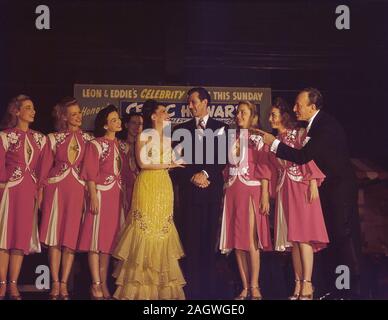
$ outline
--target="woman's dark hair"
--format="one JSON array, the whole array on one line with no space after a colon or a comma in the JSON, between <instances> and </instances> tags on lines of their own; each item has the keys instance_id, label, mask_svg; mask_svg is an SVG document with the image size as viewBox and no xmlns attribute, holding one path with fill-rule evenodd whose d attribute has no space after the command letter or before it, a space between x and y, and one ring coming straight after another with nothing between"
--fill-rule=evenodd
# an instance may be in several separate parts
<instances>
[{"instance_id":1,"label":"woman's dark hair","mask_svg":"<svg viewBox=\"0 0 388 320\"><path fill-rule=\"evenodd\" d=\"M156 111L161 104L159 103L155 100L151 99L145 101L142 108L143 126L143 130L152 128L152 121L151 117Z\"/></svg>"},{"instance_id":2,"label":"woman's dark hair","mask_svg":"<svg viewBox=\"0 0 388 320\"><path fill-rule=\"evenodd\" d=\"M286 100L280 97L277 97L273 100L272 107L279 109L281 117L282 117L282 125L286 128L291 129L296 127L297 123L296 115Z\"/></svg>"},{"instance_id":3,"label":"woman's dark hair","mask_svg":"<svg viewBox=\"0 0 388 320\"><path fill-rule=\"evenodd\" d=\"M107 119L110 113L115 112L119 113L118 112L118 110L113 104L109 105L105 108L99 111L95 119L94 130L94 135L97 139L97 137L101 137L105 135L106 131L104 127L107 123Z\"/></svg>"},{"instance_id":4,"label":"woman's dark hair","mask_svg":"<svg viewBox=\"0 0 388 320\"><path fill-rule=\"evenodd\" d=\"M126 124L127 126L131 119L131 118L137 116L142 118L142 114L140 113L135 112L133 113L127 114L127 113L123 115L122 120L125 125L123 127L121 131L116 134L116 137L121 140L126 141L128 133L128 130Z\"/></svg>"},{"instance_id":5,"label":"woman's dark hair","mask_svg":"<svg viewBox=\"0 0 388 320\"><path fill-rule=\"evenodd\" d=\"M141 117L142 117L142 114L141 113L133 112L135 113L126 114L124 115L122 121L123 119L123 123L128 124L130 122L131 118L136 116Z\"/></svg>"}]
</instances>

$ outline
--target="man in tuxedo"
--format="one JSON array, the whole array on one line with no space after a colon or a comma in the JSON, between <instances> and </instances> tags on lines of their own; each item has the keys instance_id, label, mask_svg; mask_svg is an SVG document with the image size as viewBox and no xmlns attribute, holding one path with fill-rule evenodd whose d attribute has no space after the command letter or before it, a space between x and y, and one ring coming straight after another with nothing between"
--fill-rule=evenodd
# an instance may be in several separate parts
<instances>
[{"instance_id":1,"label":"man in tuxedo","mask_svg":"<svg viewBox=\"0 0 388 320\"><path fill-rule=\"evenodd\" d=\"M321 93L316 88L306 88L298 94L294 108L298 120L308 122L306 139L303 148L299 150L292 148L281 142L270 134L261 131L265 143L269 145L271 150L279 158L303 165L313 159L326 177L319 190L325 221L329 236L330 244L325 253L325 261L328 268L325 281L334 296L358 297L360 293L361 234L357 203L357 193L356 178L350 161L347 143L344 130L336 120L322 110L323 102ZM348 266L350 271L350 290L337 290L334 279L340 275L335 272L338 265Z\"/></svg>"},{"instance_id":2,"label":"man in tuxedo","mask_svg":"<svg viewBox=\"0 0 388 320\"><path fill-rule=\"evenodd\" d=\"M188 91L188 106L192 114L192 119L174 128L174 134L181 128L190 131L192 164L187 164L184 169L176 170L175 177L179 186L179 208L176 221L185 253L183 261L183 270L187 282L186 291L188 299L213 299L217 298L216 289L216 280L217 232L221 208L223 188L223 180L222 171L227 160L226 141L226 125L209 117L208 109L211 99L206 89L198 87ZM209 144L214 152L214 162L207 158L210 152L206 152L206 145L214 135L214 148ZM218 148L218 139L222 139L225 143ZM203 163L201 160L203 155Z\"/></svg>"}]
</instances>

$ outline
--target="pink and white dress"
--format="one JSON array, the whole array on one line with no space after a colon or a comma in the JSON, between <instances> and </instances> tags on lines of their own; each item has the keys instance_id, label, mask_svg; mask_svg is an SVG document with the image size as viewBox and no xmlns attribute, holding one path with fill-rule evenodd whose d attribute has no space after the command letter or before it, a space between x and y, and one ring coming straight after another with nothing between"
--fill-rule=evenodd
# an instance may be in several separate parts
<instances>
[{"instance_id":1,"label":"pink and white dress","mask_svg":"<svg viewBox=\"0 0 388 320\"><path fill-rule=\"evenodd\" d=\"M26 254L42 251L41 250L38 231L38 207L37 203L38 179L39 174L38 169L38 165L41 160L43 150L46 143L46 137L42 134L36 131L29 129L25 132L17 128L13 128L0 132L0 249L16 249L21 250Z\"/></svg>"},{"instance_id":2,"label":"pink and white dress","mask_svg":"<svg viewBox=\"0 0 388 320\"><path fill-rule=\"evenodd\" d=\"M84 220L81 228L78 249L81 251L88 251L99 252L109 254L113 252L117 236L125 222L124 209L125 189L123 179L125 175L126 165L126 156L128 152L128 144L117 140L109 140L102 136L91 141L87 146L81 173L81 177L86 181L94 181L96 185L99 208L98 214L92 214L90 208L89 197L87 197L87 208Z\"/></svg>"},{"instance_id":3,"label":"pink and white dress","mask_svg":"<svg viewBox=\"0 0 388 320\"><path fill-rule=\"evenodd\" d=\"M91 135L80 130L74 132L67 130L61 132L53 133L48 135L48 142L44 150L41 166L41 185L44 186L44 194L42 208L42 217L40 227L40 241L47 246L61 246L76 250L80 225L84 207L85 182L80 178L80 169L85 153L87 143L93 139ZM72 159L71 153L76 156ZM71 148L76 149L71 151Z\"/></svg>"},{"instance_id":4,"label":"pink and white dress","mask_svg":"<svg viewBox=\"0 0 388 320\"><path fill-rule=\"evenodd\" d=\"M292 247L292 242L301 242L311 244L315 252L326 247L329 241L319 198L310 203L308 201L309 180L316 179L318 186L322 183L325 177L313 160L304 165L300 165L284 160L277 158L272 154L270 158L272 163L278 169L278 176L276 186L275 227L275 250L280 251L284 251ZM289 146L296 148L301 148L307 142L305 129L289 129L284 133L279 135L278 139Z\"/></svg>"},{"instance_id":5,"label":"pink and white dress","mask_svg":"<svg viewBox=\"0 0 388 320\"><path fill-rule=\"evenodd\" d=\"M244 133L240 133L240 158L232 164L229 162L224 171L225 182L224 189L224 199L220 243L220 249L222 253L227 253L233 249L249 250L250 246L249 235L249 214L253 211L255 218L257 234L257 243L259 248L263 250L272 250L269 222L268 216L263 215L260 211L261 187L261 179L271 179L271 172L269 167L268 148L264 144L261 136L255 135L249 135L244 129ZM238 148L238 139L229 152L235 155Z\"/></svg>"}]
</instances>

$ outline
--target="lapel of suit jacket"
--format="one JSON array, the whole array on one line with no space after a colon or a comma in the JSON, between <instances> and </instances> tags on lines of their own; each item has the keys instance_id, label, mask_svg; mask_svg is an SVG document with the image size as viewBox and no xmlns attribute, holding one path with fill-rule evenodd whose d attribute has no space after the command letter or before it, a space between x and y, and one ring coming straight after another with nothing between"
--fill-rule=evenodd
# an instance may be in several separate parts
<instances>
[{"instance_id":1,"label":"lapel of suit jacket","mask_svg":"<svg viewBox=\"0 0 388 320\"><path fill-rule=\"evenodd\" d=\"M193 118L187 122L187 123L186 130L187 128L190 132L194 133L196 128L196 123L195 118Z\"/></svg>"},{"instance_id":2,"label":"lapel of suit jacket","mask_svg":"<svg viewBox=\"0 0 388 320\"><path fill-rule=\"evenodd\" d=\"M323 115L323 111L321 110L320 110L314 119L310 128L309 132L307 134L308 137L312 137L315 133L316 129L319 125L320 120Z\"/></svg>"}]
</instances>

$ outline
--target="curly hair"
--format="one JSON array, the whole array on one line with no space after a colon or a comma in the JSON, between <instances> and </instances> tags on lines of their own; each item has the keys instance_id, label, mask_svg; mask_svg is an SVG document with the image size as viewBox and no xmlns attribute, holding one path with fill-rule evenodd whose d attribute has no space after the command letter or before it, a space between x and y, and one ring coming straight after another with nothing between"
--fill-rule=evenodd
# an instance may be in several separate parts
<instances>
[{"instance_id":1,"label":"curly hair","mask_svg":"<svg viewBox=\"0 0 388 320\"><path fill-rule=\"evenodd\" d=\"M297 121L296 116L294 112L286 100L280 97L277 97L273 100L272 107L279 109L282 120L282 125L286 128L292 129L296 127L297 125Z\"/></svg>"},{"instance_id":2,"label":"curly hair","mask_svg":"<svg viewBox=\"0 0 388 320\"><path fill-rule=\"evenodd\" d=\"M107 123L107 121L109 114L113 112L117 112L118 114L118 109L113 105L111 104L99 111L95 119L94 126L94 135L96 138L101 137L105 135L106 131L104 127Z\"/></svg>"},{"instance_id":3,"label":"curly hair","mask_svg":"<svg viewBox=\"0 0 388 320\"><path fill-rule=\"evenodd\" d=\"M53 114L55 128L57 131L61 131L67 129L67 124L65 120L64 119L67 113L67 108L74 105L78 105L78 104L77 100L73 97L65 97L58 103L54 106L52 116Z\"/></svg>"},{"instance_id":4,"label":"curly hair","mask_svg":"<svg viewBox=\"0 0 388 320\"><path fill-rule=\"evenodd\" d=\"M9 103L8 102L7 110L1 122L0 128L2 129L6 129L15 127L17 124L17 119L16 112L20 110L21 107L23 102L31 99L30 97L24 94L20 94L15 97L11 99Z\"/></svg>"}]
</instances>

